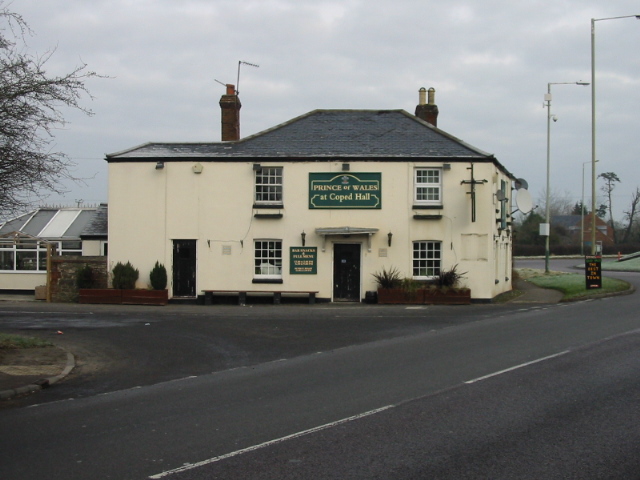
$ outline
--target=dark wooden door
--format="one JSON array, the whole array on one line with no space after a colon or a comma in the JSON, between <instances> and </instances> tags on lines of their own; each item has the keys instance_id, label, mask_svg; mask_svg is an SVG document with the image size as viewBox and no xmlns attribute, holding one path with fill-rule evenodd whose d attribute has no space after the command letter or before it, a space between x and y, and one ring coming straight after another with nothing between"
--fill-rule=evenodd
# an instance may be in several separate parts
<instances>
[{"instance_id":1,"label":"dark wooden door","mask_svg":"<svg viewBox=\"0 0 640 480\"><path fill-rule=\"evenodd\" d=\"M334 291L333 293L334 301L360 301L360 268L361 246L358 244L334 244Z\"/></svg>"},{"instance_id":2,"label":"dark wooden door","mask_svg":"<svg viewBox=\"0 0 640 480\"><path fill-rule=\"evenodd\" d=\"M196 297L196 240L173 240L173 296Z\"/></svg>"}]
</instances>

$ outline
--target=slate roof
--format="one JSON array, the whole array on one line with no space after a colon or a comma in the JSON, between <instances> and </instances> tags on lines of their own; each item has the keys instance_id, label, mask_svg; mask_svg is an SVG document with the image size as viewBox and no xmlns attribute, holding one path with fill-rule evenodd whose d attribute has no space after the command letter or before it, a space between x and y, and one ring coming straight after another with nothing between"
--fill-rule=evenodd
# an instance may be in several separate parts
<instances>
[{"instance_id":1,"label":"slate roof","mask_svg":"<svg viewBox=\"0 0 640 480\"><path fill-rule=\"evenodd\" d=\"M581 225L581 215L555 215L557 216L552 216L550 220L552 225L560 226L564 227L568 229L579 229ZM596 217L596 222L599 227L608 225L601 217ZM584 219L585 221L585 225L591 225L591 215L585 215Z\"/></svg>"},{"instance_id":2,"label":"slate roof","mask_svg":"<svg viewBox=\"0 0 640 480\"><path fill-rule=\"evenodd\" d=\"M551 217L551 223L554 225L561 226L566 228L579 227L582 217L579 215L557 215Z\"/></svg>"},{"instance_id":3,"label":"slate roof","mask_svg":"<svg viewBox=\"0 0 640 480\"><path fill-rule=\"evenodd\" d=\"M107 204L101 204L95 211L89 223L85 225L80 234L80 239L102 238L106 239L108 234L108 208Z\"/></svg>"},{"instance_id":4,"label":"slate roof","mask_svg":"<svg viewBox=\"0 0 640 480\"><path fill-rule=\"evenodd\" d=\"M403 110L316 110L264 131L237 141L204 143L149 143L123 151L106 155L108 161L121 161L163 159L185 159L218 160L257 158L297 159L302 158L395 158L402 160L409 158L425 158L454 160L497 161L493 156L468 144Z\"/></svg>"}]
</instances>

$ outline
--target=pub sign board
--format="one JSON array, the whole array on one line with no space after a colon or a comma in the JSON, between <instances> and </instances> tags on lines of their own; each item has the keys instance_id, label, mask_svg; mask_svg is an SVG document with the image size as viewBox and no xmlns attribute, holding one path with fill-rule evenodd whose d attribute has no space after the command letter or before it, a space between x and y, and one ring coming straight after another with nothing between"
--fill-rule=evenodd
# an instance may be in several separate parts
<instances>
[{"instance_id":1,"label":"pub sign board","mask_svg":"<svg viewBox=\"0 0 640 480\"><path fill-rule=\"evenodd\" d=\"M381 173L309 173L309 209L381 209Z\"/></svg>"},{"instance_id":2,"label":"pub sign board","mask_svg":"<svg viewBox=\"0 0 640 480\"><path fill-rule=\"evenodd\" d=\"M586 288L587 290L592 289L602 288L601 261L602 257L597 255L589 255L585 257L585 272Z\"/></svg>"},{"instance_id":3,"label":"pub sign board","mask_svg":"<svg viewBox=\"0 0 640 480\"><path fill-rule=\"evenodd\" d=\"M317 247L290 247L290 274L309 274L313 275L317 274Z\"/></svg>"}]
</instances>

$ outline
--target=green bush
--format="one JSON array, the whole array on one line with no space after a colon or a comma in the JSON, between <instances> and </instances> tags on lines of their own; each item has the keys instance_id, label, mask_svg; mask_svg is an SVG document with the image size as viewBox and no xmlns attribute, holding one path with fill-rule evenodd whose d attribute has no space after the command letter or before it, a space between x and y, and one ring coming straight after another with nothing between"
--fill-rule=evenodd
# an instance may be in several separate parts
<instances>
[{"instance_id":1,"label":"green bush","mask_svg":"<svg viewBox=\"0 0 640 480\"><path fill-rule=\"evenodd\" d=\"M130 262L123 264L119 261L113 269L113 287L116 289L134 289L136 281L139 276L139 271L132 266Z\"/></svg>"},{"instance_id":2,"label":"green bush","mask_svg":"<svg viewBox=\"0 0 640 480\"><path fill-rule=\"evenodd\" d=\"M151 285L154 290L162 290L166 289L167 285L167 274L166 269L163 264L160 264L157 260L155 264L150 273L150 281Z\"/></svg>"},{"instance_id":3,"label":"green bush","mask_svg":"<svg viewBox=\"0 0 640 480\"><path fill-rule=\"evenodd\" d=\"M93 287L94 283L93 270L90 266L85 264L82 268L78 269L76 276L76 284L79 289L88 289Z\"/></svg>"}]
</instances>

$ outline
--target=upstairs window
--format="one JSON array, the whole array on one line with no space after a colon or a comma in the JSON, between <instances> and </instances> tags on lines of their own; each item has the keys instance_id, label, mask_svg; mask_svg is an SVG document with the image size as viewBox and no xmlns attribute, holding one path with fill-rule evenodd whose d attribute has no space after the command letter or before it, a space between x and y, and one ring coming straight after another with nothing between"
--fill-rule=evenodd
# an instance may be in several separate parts
<instances>
[{"instance_id":1,"label":"upstairs window","mask_svg":"<svg viewBox=\"0 0 640 480\"><path fill-rule=\"evenodd\" d=\"M419 205L442 205L442 173L440 168L415 168L414 187L414 202Z\"/></svg>"},{"instance_id":2,"label":"upstairs window","mask_svg":"<svg viewBox=\"0 0 640 480\"><path fill-rule=\"evenodd\" d=\"M260 205L280 205L283 203L282 194L282 179L283 171L282 167L262 167L255 172L255 204Z\"/></svg>"},{"instance_id":3,"label":"upstairs window","mask_svg":"<svg viewBox=\"0 0 640 480\"><path fill-rule=\"evenodd\" d=\"M414 279L430 279L440 274L441 266L441 242L437 241L417 241L413 243L413 263L412 274Z\"/></svg>"}]
</instances>

